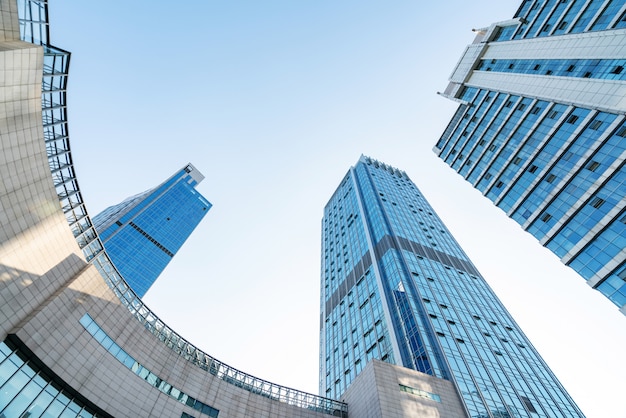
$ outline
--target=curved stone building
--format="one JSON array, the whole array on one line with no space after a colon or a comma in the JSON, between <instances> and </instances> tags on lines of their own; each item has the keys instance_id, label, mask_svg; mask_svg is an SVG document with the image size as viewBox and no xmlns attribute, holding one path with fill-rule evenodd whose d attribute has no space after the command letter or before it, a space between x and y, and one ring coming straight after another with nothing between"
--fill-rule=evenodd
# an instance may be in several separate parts
<instances>
[{"instance_id":1,"label":"curved stone building","mask_svg":"<svg viewBox=\"0 0 626 418\"><path fill-rule=\"evenodd\" d=\"M186 417L304 417L347 416L346 404L276 385L229 367L196 348L160 321L128 287L110 262L88 217L75 176L68 142L65 91L70 54L49 44L46 1L0 0L0 49L3 81L0 86L0 267L0 417L113 417L148 416Z\"/></svg>"}]
</instances>

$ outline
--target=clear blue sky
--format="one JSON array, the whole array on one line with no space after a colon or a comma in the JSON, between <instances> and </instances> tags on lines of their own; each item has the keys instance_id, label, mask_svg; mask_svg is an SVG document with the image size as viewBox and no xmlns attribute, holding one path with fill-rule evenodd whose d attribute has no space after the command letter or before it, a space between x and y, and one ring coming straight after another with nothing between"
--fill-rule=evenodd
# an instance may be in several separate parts
<instances>
[{"instance_id":1,"label":"clear blue sky","mask_svg":"<svg viewBox=\"0 0 626 418\"><path fill-rule=\"evenodd\" d=\"M84 2L50 1L51 38L54 44L72 52L69 86L70 131L78 178L91 214L155 185L190 161L207 177L198 189L215 205L146 297L146 302L176 331L215 357L239 369L277 383L316 393L318 376L320 225L323 207L346 172L363 153L406 171L426 196L577 403L590 418L626 417L623 394L626 372L626 320L611 303L587 285L442 162L431 151L457 105L435 94L447 87L447 79L465 46L474 39L471 30L513 17L520 0L427 2L413 1L190 1L186 2L132 1Z\"/></svg>"}]
</instances>

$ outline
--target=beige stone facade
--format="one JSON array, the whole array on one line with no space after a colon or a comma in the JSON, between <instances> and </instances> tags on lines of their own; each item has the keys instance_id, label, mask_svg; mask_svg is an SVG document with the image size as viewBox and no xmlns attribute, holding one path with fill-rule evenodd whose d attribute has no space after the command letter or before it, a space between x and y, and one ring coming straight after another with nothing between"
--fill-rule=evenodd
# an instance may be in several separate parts
<instances>
[{"instance_id":1,"label":"beige stone facade","mask_svg":"<svg viewBox=\"0 0 626 418\"><path fill-rule=\"evenodd\" d=\"M273 398L253 385L261 379L250 380L250 384L210 373L183 357L146 328L120 300L107 284L96 268L86 260L60 206L48 159L42 121L42 71L44 58L42 47L20 41L15 0L0 0L0 60L2 81L0 85L0 232L0 341L17 341L32 358L45 366L47 376L77 392L105 416L126 417L134 416L181 417L184 412L195 418L208 415L181 402L171 394L181 392L219 411L219 417L321 417L330 415L306 407L295 395L308 396L293 390L294 400ZM85 314L89 315L114 342L144 368L164 382L160 389L148 378L144 378L121 362L79 322ZM177 390L168 393L169 385Z\"/></svg>"},{"instance_id":2,"label":"beige stone facade","mask_svg":"<svg viewBox=\"0 0 626 418\"><path fill-rule=\"evenodd\" d=\"M376 360L372 360L352 383L344 395L343 399L350 407L350 416L362 418L407 418L412 417L435 418L461 418L467 416L456 390L451 382L416 371Z\"/></svg>"}]
</instances>

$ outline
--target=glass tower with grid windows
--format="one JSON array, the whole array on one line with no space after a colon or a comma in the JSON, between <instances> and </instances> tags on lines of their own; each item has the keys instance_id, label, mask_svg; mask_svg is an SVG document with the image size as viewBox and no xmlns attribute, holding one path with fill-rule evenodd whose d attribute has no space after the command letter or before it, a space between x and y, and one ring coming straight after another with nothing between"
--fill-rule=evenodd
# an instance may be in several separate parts
<instances>
[{"instance_id":1,"label":"glass tower with grid windows","mask_svg":"<svg viewBox=\"0 0 626 418\"><path fill-rule=\"evenodd\" d=\"M452 381L469 417L583 417L580 411L416 187L404 172L367 157L361 157L357 164L349 170L325 208L322 223L321 323L320 340L320 391L322 395L338 399L370 360L377 359Z\"/></svg>"},{"instance_id":2,"label":"glass tower with grid windows","mask_svg":"<svg viewBox=\"0 0 626 418\"><path fill-rule=\"evenodd\" d=\"M94 225L112 262L138 296L142 298L212 206L194 187L205 178L193 165L188 164L159 186L129 198L118 204L107 208L93 218Z\"/></svg>"},{"instance_id":3,"label":"glass tower with grid windows","mask_svg":"<svg viewBox=\"0 0 626 418\"><path fill-rule=\"evenodd\" d=\"M452 75L443 96L461 103L434 149L438 156L560 258L562 262L577 271L591 287L600 291L626 313L626 99L626 0L525 0L512 20L495 23L478 31L474 42L466 49Z\"/></svg>"}]
</instances>

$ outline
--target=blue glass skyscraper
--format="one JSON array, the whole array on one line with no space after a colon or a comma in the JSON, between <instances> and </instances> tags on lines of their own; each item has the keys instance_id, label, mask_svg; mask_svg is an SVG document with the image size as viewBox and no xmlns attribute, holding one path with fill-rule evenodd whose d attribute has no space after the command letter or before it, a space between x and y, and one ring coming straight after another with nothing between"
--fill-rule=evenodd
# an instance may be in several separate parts
<instances>
[{"instance_id":1,"label":"blue glass skyscraper","mask_svg":"<svg viewBox=\"0 0 626 418\"><path fill-rule=\"evenodd\" d=\"M467 47L450 79L450 83L443 95L461 104L434 149L436 154L493 202L584 278L590 286L600 291L626 314L626 100L626 2L606 0L525 0L513 18L479 30L473 44Z\"/></svg>"},{"instance_id":2,"label":"blue glass skyscraper","mask_svg":"<svg viewBox=\"0 0 626 418\"><path fill-rule=\"evenodd\" d=\"M107 208L93 218L95 227L111 260L138 296L143 297L210 208L211 204L199 193L195 190L196 185L204 179L203 175L190 164L188 164L159 186L129 198L118 204Z\"/></svg>"},{"instance_id":3,"label":"blue glass skyscraper","mask_svg":"<svg viewBox=\"0 0 626 418\"><path fill-rule=\"evenodd\" d=\"M338 399L371 359L377 359L453 382L469 417L582 417L580 411L417 188L404 172L367 157L361 157L356 166L350 169L325 207L322 225L321 320L320 343L320 390L322 395Z\"/></svg>"}]
</instances>

